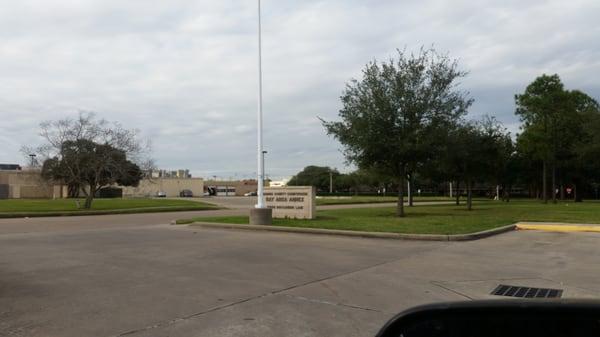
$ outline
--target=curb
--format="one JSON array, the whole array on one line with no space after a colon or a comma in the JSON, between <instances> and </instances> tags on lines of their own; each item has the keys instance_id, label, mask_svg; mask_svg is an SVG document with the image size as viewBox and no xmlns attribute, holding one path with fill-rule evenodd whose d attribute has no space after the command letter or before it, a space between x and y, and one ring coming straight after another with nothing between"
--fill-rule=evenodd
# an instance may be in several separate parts
<instances>
[{"instance_id":1,"label":"curb","mask_svg":"<svg viewBox=\"0 0 600 337\"><path fill-rule=\"evenodd\" d=\"M536 230L554 232L600 232L600 225L586 224L555 223L550 223L520 222L516 224L516 230Z\"/></svg>"},{"instance_id":2,"label":"curb","mask_svg":"<svg viewBox=\"0 0 600 337\"><path fill-rule=\"evenodd\" d=\"M198 226L206 228L228 229L241 230L266 231L294 233L307 234L330 235L352 237L404 240L435 241L467 241L476 240L496 235L515 230L516 225L509 225L484 231L474 233L453 235L435 234L413 234L380 232L365 232L346 230L337 230L314 228L288 227L278 226L254 225L232 224L201 222L196 222L188 225L191 226Z\"/></svg>"}]
</instances>

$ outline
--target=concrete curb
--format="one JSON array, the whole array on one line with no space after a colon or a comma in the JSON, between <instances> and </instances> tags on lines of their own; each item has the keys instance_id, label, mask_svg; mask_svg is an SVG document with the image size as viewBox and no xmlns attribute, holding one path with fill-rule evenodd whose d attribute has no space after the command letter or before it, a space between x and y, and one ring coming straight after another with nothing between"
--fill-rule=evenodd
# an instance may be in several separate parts
<instances>
[{"instance_id":1,"label":"concrete curb","mask_svg":"<svg viewBox=\"0 0 600 337\"><path fill-rule=\"evenodd\" d=\"M288 227L278 226L251 225L237 224L212 223L208 222L196 222L188 225L191 226L198 226L207 228L264 231L282 232L306 234L333 235L340 236L370 238L385 239L408 240L433 241L465 241L476 240L491 236L500 234L514 230L517 227L514 224L475 233L451 235L435 234L410 234L382 232L367 232L344 230L337 230L314 228Z\"/></svg>"}]
</instances>

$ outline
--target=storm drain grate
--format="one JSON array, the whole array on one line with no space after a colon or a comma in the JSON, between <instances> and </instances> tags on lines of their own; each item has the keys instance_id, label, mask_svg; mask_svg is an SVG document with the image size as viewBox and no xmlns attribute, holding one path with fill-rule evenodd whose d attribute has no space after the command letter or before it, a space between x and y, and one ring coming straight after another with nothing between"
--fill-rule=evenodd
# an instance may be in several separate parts
<instances>
[{"instance_id":1,"label":"storm drain grate","mask_svg":"<svg viewBox=\"0 0 600 337\"><path fill-rule=\"evenodd\" d=\"M563 290L559 289L541 288L537 288L517 286L507 285L501 284L493 290L491 295L525 298L559 298L562 296Z\"/></svg>"}]
</instances>

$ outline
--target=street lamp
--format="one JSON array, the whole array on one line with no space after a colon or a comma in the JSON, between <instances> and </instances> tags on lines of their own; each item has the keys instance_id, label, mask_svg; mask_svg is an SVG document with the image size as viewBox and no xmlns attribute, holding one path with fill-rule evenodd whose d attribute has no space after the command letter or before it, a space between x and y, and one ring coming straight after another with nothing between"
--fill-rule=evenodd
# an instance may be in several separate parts
<instances>
[{"instance_id":1,"label":"street lamp","mask_svg":"<svg viewBox=\"0 0 600 337\"><path fill-rule=\"evenodd\" d=\"M31 159L31 167L32 169L35 165L35 162L36 154L29 154L29 156Z\"/></svg>"},{"instance_id":2,"label":"street lamp","mask_svg":"<svg viewBox=\"0 0 600 337\"><path fill-rule=\"evenodd\" d=\"M264 195L264 154L267 153L263 151L263 114L262 91L262 50L261 15L261 0L258 0L258 98L257 121L257 164L258 168L257 173L257 203L254 208L250 210L250 224L270 225L272 221L272 210L266 207Z\"/></svg>"}]
</instances>

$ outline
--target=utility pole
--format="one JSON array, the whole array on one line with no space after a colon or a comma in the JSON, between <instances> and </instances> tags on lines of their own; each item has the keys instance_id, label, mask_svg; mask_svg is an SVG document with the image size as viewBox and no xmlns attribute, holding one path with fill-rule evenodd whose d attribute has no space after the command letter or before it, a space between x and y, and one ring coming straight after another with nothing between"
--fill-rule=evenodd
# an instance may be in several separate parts
<instances>
[{"instance_id":1,"label":"utility pole","mask_svg":"<svg viewBox=\"0 0 600 337\"><path fill-rule=\"evenodd\" d=\"M332 194L333 192L333 173L330 169L329 174L329 193Z\"/></svg>"}]
</instances>

